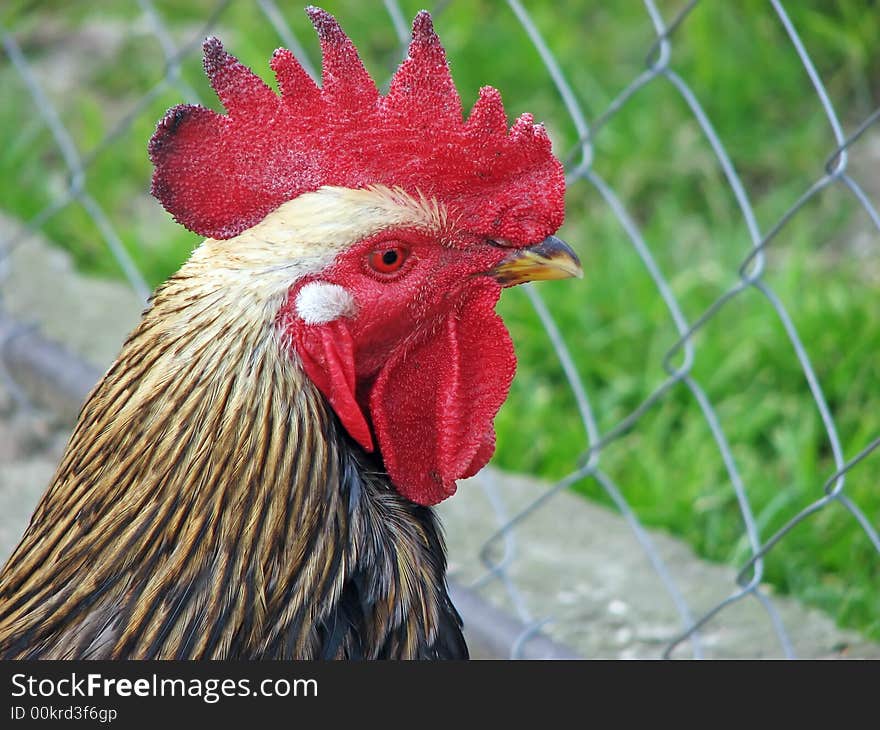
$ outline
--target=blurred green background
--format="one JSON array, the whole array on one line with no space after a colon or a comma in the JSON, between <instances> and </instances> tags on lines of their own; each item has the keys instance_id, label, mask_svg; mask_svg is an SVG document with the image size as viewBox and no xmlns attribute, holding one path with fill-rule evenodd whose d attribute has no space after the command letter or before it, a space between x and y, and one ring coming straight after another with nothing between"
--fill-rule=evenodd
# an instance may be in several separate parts
<instances>
[{"instance_id":1,"label":"blurred green background","mask_svg":"<svg viewBox=\"0 0 880 730\"><path fill-rule=\"evenodd\" d=\"M181 228L150 197L146 143L165 108L185 100L180 86L155 87L167 74L165 57L148 16L135 0L91 3L5 1L0 9L3 28L14 34L89 167L85 185L104 210L145 278L154 286L177 268L199 239ZM699 2L672 35L670 65L695 94L728 151L765 234L821 174L836 143L817 94L778 17L768 2ZM594 170L614 191L636 224L690 322L738 281L738 268L751 246L748 230L716 156L682 97L668 80L657 77L636 93L594 136ZM829 441L799 362L778 316L762 293L752 288L725 305L696 336L693 375L717 411L764 539L822 494L822 485L835 468ZM850 192L835 183L796 213L768 247L765 280L788 310L822 383L847 459L880 433L880 260L877 231ZM570 186L564 237L582 254L586 280L548 283L539 288L567 341L603 433L614 426L666 380L662 360L678 336L669 312L618 219L593 186L581 179ZM735 492L706 420L689 389L678 383L632 429L601 452L601 463L643 522L685 538L707 559L740 565L750 555ZM451 0L433 10L466 109L484 83L501 88L510 118L528 110L548 125L558 154L567 161L576 144L576 130L537 52L506 2ZM545 333L523 290L510 290L500 305L519 352L519 374L498 420L497 466L552 478L570 473L587 444L574 400ZM840 623L880 640L880 557L852 516L836 503L798 526L768 555L765 580L774 590L791 594L832 614ZM591 121L643 71L655 36L649 15L638 1L563 0L525 3ZM867 0L799 0L785 4L846 130L851 131L878 105L880 6ZM15 69L0 54L0 210L25 222L64 197L71 181L57 147ZM382 2L327 0L322 6L338 16L381 86L402 56L402 48ZM268 81L270 52L284 41L253 3L235 0L224 6L210 32ZM89 214L75 201L44 222L42 232L73 255L81 269L111 278L122 276ZM155 6L177 47L203 37L217 0L157 1ZM849 170L874 201L880 193L880 134L871 130L852 149ZM880 521L876 455L847 474L846 492L876 527ZM215 109L218 105L204 78L197 44L184 58L180 79ZM281 2L283 16L317 66L317 41L299 4ZM599 485L588 479L576 487L592 500L609 501ZM661 14L672 19L684 3L659 2ZM407 22L426 3L401 1Z\"/></svg>"}]
</instances>

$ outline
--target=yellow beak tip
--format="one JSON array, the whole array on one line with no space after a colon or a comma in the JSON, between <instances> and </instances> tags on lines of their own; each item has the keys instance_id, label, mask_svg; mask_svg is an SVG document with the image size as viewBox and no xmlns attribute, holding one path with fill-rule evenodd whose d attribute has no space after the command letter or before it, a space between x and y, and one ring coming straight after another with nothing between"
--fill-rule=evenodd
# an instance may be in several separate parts
<instances>
[{"instance_id":1,"label":"yellow beak tip","mask_svg":"<svg viewBox=\"0 0 880 730\"><path fill-rule=\"evenodd\" d=\"M584 272L577 254L564 242L553 236L549 236L539 244L528 248L516 250L491 272L503 286L511 286L532 281L541 281L574 278L583 279Z\"/></svg>"}]
</instances>

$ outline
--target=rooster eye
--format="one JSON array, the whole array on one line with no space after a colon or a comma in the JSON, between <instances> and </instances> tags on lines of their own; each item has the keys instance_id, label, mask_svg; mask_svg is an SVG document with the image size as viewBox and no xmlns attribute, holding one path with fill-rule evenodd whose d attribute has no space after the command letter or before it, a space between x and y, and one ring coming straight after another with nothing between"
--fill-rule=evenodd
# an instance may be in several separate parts
<instances>
[{"instance_id":1,"label":"rooster eye","mask_svg":"<svg viewBox=\"0 0 880 730\"><path fill-rule=\"evenodd\" d=\"M402 245L394 245L378 249L369 254L368 262L371 268L377 272L383 274L389 274L397 272L402 266L408 257L410 251Z\"/></svg>"}]
</instances>

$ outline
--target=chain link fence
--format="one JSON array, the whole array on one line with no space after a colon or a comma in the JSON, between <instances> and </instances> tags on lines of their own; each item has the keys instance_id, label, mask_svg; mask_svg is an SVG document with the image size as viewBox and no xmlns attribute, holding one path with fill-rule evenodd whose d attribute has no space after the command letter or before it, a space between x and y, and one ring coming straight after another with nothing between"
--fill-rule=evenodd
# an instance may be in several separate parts
<instances>
[{"instance_id":1,"label":"chain link fence","mask_svg":"<svg viewBox=\"0 0 880 730\"><path fill-rule=\"evenodd\" d=\"M620 240L634 249L665 305L678 337L668 344L662 363L666 376L637 407L604 432L598 425L595 390L585 384L568 344L579 335L558 325L538 288L525 288L567 379L587 436L583 456L566 477L544 489L524 507L509 508L503 484L492 478L481 481L494 510L498 524L473 560L482 562L482 576L473 586L479 591L492 584L503 586L508 608L527 627L512 642L508 653L517 657L533 635L555 616L536 615L523 596L513 567L530 546L519 543L521 528L576 485L592 480L604 491L628 524L634 540L659 576L680 620L680 633L665 645L664 656L710 656L699 635L709 621L722 621L733 603L758 601L785 656L796 656L787 628L765 586L766 557L800 525L826 510L844 510L859 526L875 550L876 565L880 568L880 541L876 514L866 514L845 489L851 469L871 469L860 464L880 445L880 434L862 443L845 445L810 354L810 342L803 341L789 309L766 278L768 252L794 217L815 215L809 204L830 187L842 188L867 215L875 234L880 230L880 212L851 173L853 148L880 115L880 108L858 124L840 117L782 1L772 0L762 10L769 22L780 24L814 91L816 108L826 117L833 143L823 168L804 187L803 194L773 224L761 226L744 180L691 84L676 72L673 52L677 38L700 3L696 0L671 9L649 0L643 6L656 35L644 49L645 66L603 111L588 114L580 100L585 96L568 81L549 41L533 20L527 1L509 0L495 11L513 13L546 67L547 84L556 90L580 139L565 161L572 196L583 195L584 185L596 192L618 223ZM749 236L735 280L704 312L687 314L653 252L659 242L647 240L643 225L611 183L597 172L595 140L614 126L622 111L650 85L670 85L688 108L727 183ZM769 533L758 524L749 488L715 403L693 372L700 357L699 335L727 308L742 297L761 297L768 317L780 322L818 414L833 464L832 473L816 474L812 502L793 511L781 527ZM727 487L736 499L748 552L726 597L710 608L695 608L686 590L681 587L612 472L606 470L605 453L612 444L639 429L644 416L682 388L689 394L689 407L701 413L726 469ZM232 0L203 4L200 22L191 22L186 31L170 28L167 17L149 0L136 0L137 20L115 28L116 33L152 34L164 54L165 72L148 93L108 121L103 137L88 150L78 148L22 44L18 27L1 28L5 61L21 81L20 113L36 116L49 133L62 162L59 178L63 180L50 203L33 215L17 233L0 242L0 258L8 256L52 219L83 210L131 287L144 300L150 289L106 211L107 203L87 185L93 163L140 119L156 120L155 101L172 88L181 101L208 104L181 73L181 63L199 56L202 38L221 29ZM279 43L293 50L313 76L317 67L293 30L288 18L302 8L267 0L257 0L253 10L276 31ZM409 35L407 16L395 0L386 0L375 9L388 15L388 27L405 50ZM443 12L452 2L438 2L431 10L443 38ZM23 408L27 399L5 371L0 372ZM7 330L0 351L23 330ZM456 50L447 43L447 49L454 60Z\"/></svg>"}]
</instances>

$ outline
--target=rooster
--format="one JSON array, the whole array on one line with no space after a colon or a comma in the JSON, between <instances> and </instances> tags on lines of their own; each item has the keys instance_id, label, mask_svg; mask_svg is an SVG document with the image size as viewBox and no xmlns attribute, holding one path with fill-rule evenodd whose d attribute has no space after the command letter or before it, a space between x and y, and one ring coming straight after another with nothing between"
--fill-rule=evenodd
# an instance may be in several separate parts
<instances>
[{"instance_id":1,"label":"rooster","mask_svg":"<svg viewBox=\"0 0 880 730\"><path fill-rule=\"evenodd\" d=\"M415 17L410 51L382 96L334 17L309 7L323 54L322 85L316 86L290 51L279 48L271 59L278 95L211 37L204 44L206 72L227 113L185 104L169 110L149 143L153 193L178 222L206 238L177 273L156 290L142 319L84 405L57 472L0 577L0 658L328 658L467 658L460 617L447 595L445 546L432 506L455 493L457 480L477 473L494 452L493 419L507 395L516 368L512 342L495 309L502 288L531 280L580 276L580 264L571 249L553 235L563 222L564 175L545 130L523 114L509 130L499 92L484 86L466 121L429 13Z\"/></svg>"}]
</instances>

